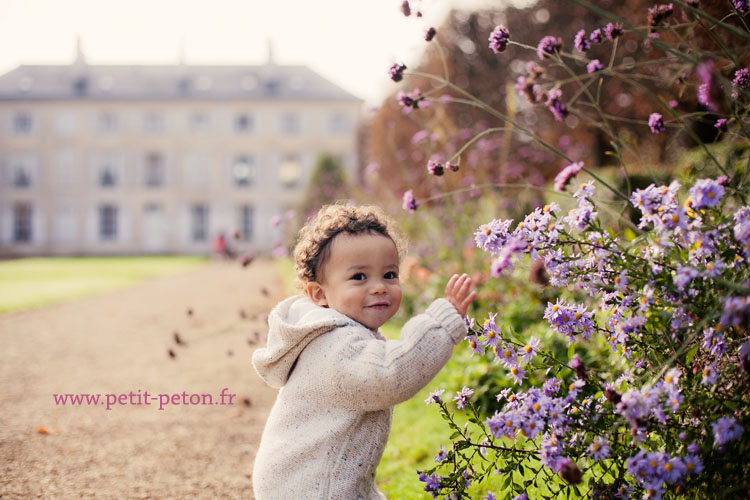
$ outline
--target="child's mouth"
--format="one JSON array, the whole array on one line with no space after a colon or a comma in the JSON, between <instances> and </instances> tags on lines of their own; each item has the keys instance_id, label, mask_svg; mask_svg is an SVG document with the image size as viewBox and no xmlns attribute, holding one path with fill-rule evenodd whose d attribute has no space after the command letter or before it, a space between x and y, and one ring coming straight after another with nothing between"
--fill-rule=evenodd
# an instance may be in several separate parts
<instances>
[{"instance_id":1,"label":"child's mouth","mask_svg":"<svg viewBox=\"0 0 750 500\"><path fill-rule=\"evenodd\" d=\"M370 308L371 308L379 310L387 309L389 306L389 304L381 303L379 304L374 304L367 307Z\"/></svg>"}]
</instances>

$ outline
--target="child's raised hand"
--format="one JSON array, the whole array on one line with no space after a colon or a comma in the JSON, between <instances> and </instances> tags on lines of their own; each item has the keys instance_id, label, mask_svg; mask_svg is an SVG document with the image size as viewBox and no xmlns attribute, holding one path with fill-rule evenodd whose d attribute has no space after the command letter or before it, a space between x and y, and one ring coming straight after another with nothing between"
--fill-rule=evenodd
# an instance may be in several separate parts
<instances>
[{"instance_id":1,"label":"child's raised hand","mask_svg":"<svg viewBox=\"0 0 750 500\"><path fill-rule=\"evenodd\" d=\"M461 317L465 317L469 306L476 297L476 291L469 292L472 286L472 279L466 274L459 275L454 274L450 279L445 288L445 297L457 310Z\"/></svg>"}]
</instances>

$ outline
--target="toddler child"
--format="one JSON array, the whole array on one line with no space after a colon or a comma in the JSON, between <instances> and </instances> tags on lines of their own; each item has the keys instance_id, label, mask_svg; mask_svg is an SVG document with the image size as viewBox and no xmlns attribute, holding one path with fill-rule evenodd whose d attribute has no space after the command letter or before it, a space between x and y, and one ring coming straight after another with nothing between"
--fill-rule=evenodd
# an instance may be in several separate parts
<instances>
[{"instance_id":1,"label":"toddler child","mask_svg":"<svg viewBox=\"0 0 750 500\"><path fill-rule=\"evenodd\" d=\"M385 499L375 485L375 472L388 438L394 405L410 399L432 379L450 358L454 346L464 338L467 328L463 318L475 296L469 276L452 276L445 288L445 298L438 298L421 314L407 321L401 332L401 340L385 340L378 329L397 312L401 299L399 264L405 246L395 223L377 207L328 205L300 230L294 253L296 272L305 293L285 299L270 312L267 347L254 351L252 364L266 383L280 390L265 426L253 470L254 493L257 500L366 500Z\"/></svg>"}]
</instances>

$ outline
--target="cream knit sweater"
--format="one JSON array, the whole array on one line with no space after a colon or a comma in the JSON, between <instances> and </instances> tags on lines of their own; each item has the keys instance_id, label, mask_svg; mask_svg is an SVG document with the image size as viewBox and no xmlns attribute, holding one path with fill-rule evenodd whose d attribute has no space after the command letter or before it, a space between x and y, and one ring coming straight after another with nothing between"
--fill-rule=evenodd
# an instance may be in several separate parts
<instances>
[{"instance_id":1,"label":"cream knit sweater","mask_svg":"<svg viewBox=\"0 0 750 500\"><path fill-rule=\"evenodd\" d=\"M432 379L450 358L453 348L466 334L466 325L453 306L445 299L437 299L428 309L405 324L399 341L388 340L335 310L317 306L304 296L293 296L279 303L269 315L268 347L254 351L253 366L269 386L281 388L267 421L253 468L253 485L256 500L380 500L385 499L375 486L375 472L388 438L394 405L412 397Z\"/></svg>"}]
</instances>

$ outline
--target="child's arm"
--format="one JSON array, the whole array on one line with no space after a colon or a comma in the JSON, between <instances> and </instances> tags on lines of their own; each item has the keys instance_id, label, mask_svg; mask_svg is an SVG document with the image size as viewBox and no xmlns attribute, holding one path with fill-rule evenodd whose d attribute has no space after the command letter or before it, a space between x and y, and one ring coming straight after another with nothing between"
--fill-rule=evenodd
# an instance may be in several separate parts
<instances>
[{"instance_id":1,"label":"child's arm","mask_svg":"<svg viewBox=\"0 0 750 500\"><path fill-rule=\"evenodd\" d=\"M474 292L469 293L472 283L467 275L459 277L454 275L446 287L446 297L435 300L423 314L417 315L405 324L401 333L401 340L382 341L355 334L328 358L334 375L328 381L334 385L334 393L339 405L366 411L373 411L388 408L411 398L433 378L451 357L454 346L465 337L467 329L463 316L475 296Z\"/></svg>"}]
</instances>

